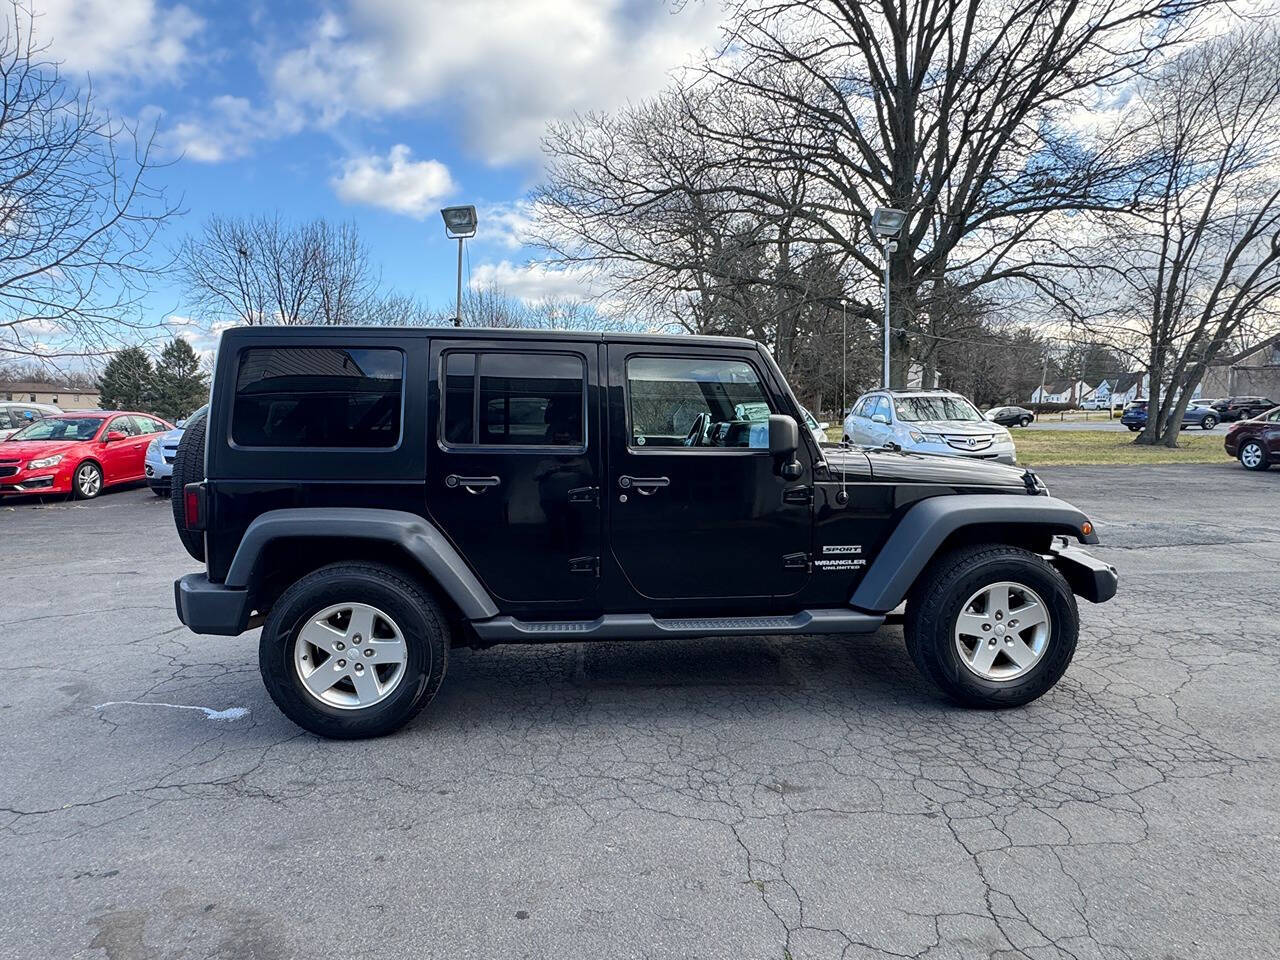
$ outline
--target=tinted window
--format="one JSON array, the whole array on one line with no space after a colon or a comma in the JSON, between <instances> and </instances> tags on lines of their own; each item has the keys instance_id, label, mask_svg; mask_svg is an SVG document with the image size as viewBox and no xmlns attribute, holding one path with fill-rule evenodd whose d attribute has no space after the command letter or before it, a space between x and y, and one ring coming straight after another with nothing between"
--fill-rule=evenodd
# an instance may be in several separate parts
<instances>
[{"instance_id":1,"label":"tinted window","mask_svg":"<svg viewBox=\"0 0 1280 960\"><path fill-rule=\"evenodd\" d=\"M581 447L584 443L585 362L578 356L545 353L527 354L487 353L450 353L445 356L443 429L445 442L454 445L509 446L558 446Z\"/></svg>"},{"instance_id":2,"label":"tinted window","mask_svg":"<svg viewBox=\"0 0 1280 960\"><path fill-rule=\"evenodd\" d=\"M240 356L232 421L232 438L238 445L250 447L288 447L391 448L400 441L403 356L400 350L332 347L247 348Z\"/></svg>"},{"instance_id":3,"label":"tinted window","mask_svg":"<svg viewBox=\"0 0 1280 960\"><path fill-rule=\"evenodd\" d=\"M750 364L741 361L682 358L634 358L627 361L627 381L632 446L740 447L762 449L768 448L768 415L771 408L760 379Z\"/></svg>"},{"instance_id":4,"label":"tinted window","mask_svg":"<svg viewBox=\"0 0 1280 960\"><path fill-rule=\"evenodd\" d=\"M140 436L142 432L137 425L134 417L128 416L121 416L112 420L108 427L108 432L117 432L122 433L129 437Z\"/></svg>"}]
</instances>

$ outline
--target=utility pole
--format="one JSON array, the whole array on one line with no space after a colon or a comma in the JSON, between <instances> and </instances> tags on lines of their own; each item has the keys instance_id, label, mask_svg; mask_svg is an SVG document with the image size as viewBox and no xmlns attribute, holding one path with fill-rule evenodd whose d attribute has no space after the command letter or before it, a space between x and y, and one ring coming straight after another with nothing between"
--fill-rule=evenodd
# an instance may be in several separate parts
<instances>
[{"instance_id":1,"label":"utility pole","mask_svg":"<svg viewBox=\"0 0 1280 960\"><path fill-rule=\"evenodd\" d=\"M1044 393L1047 377L1047 370L1049 362L1049 349L1046 347L1042 372L1042 377L1039 392L1039 398L1038 402L1043 405L1044 401Z\"/></svg>"},{"instance_id":2,"label":"utility pole","mask_svg":"<svg viewBox=\"0 0 1280 960\"><path fill-rule=\"evenodd\" d=\"M456 327L461 327L461 301L462 279L463 255L463 247L464 237L458 236L457 278L454 325Z\"/></svg>"}]
</instances>

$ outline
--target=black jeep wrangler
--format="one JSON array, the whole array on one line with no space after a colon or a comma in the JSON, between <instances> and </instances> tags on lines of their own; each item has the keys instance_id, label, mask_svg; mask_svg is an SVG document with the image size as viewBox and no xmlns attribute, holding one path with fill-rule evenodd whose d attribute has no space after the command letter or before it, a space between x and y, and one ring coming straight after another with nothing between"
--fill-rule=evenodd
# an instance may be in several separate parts
<instances>
[{"instance_id":1,"label":"black jeep wrangler","mask_svg":"<svg viewBox=\"0 0 1280 960\"><path fill-rule=\"evenodd\" d=\"M235 635L261 624L260 667L271 697L293 721L325 737L384 735L408 721L440 688L452 646L746 634L861 634L879 629L905 601L905 643L920 671L959 703L985 707L1024 705L1055 685L1073 656L1079 628L1075 594L1097 603L1114 596L1117 573L1074 545L1098 542L1090 521L1075 507L1051 497L1033 473L997 464L818 444L799 424L802 411L768 352L754 341L722 338L442 329L257 327L226 331L218 349L209 413L188 426L174 463L173 504L179 535L206 570L175 583L178 616L197 633Z\"/></svg>"}]
</instances>

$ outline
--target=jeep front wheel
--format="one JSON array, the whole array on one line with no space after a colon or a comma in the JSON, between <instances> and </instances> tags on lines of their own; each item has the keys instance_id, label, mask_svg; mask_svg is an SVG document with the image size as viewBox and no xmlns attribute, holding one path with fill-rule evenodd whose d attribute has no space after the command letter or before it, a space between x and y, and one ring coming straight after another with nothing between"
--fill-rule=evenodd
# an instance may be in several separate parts
<instances>
[{"instance_id":1,"label":"jeep front wheel","mask_svg":"<svg viewBox=\"0 0 1280 960\"><path fill-rule=\"evenodd\" d=\"M436 695L447 667L449 641L446 620L434 600L418 586L393 569L374 564L336 564L316 570L290 586L275 603L263 629L260 642L260 666L265 685L277 706L296 724L323 737L349 739L386 735L404 725Z\"/></svg>"},{"instance_id":2,"label":"jeep front wheel","mask_svg":"<svg viewBox=\"0 0 1280 960\"><path fill-rule=\"evenodd\" d=\"M1040 556L1022 548L1003 545L982 545L958 549L940 558L924 573L908 600L904 630L909 653L920 672L958 702L973 707L1013 707L1035 700L1058 682L1072 659L1078 636L1078 614L1074 596L1062 575Z\"/></svg>"}]
</instances>

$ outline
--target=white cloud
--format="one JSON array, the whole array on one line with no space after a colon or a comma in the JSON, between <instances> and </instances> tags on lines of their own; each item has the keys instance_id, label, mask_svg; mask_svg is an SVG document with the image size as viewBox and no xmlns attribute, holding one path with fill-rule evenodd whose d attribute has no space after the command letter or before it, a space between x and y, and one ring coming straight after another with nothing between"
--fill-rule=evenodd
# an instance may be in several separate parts
<instances>
[{"instance_id":1,"label":"white cloud","mask_svg":"<svg viewBox=\"0 0 1280 960\"><path fill-rule=\"evenodd\" d=\"M40 0L33 24L38 43L48 44L50 57L64 63L68 70L89 73L95 78L129 78L146 82L176 79L180 67L190 58L189 44L203 26L203 20L184 5L177 4L165 7L152 0Z\"/></svg>"},{"instance_id":2,"label":"white cloud","mask_svg":"<svg viewBox=\"0 0 1280 960\"><path fill-rule=\"evenodd\" d=\"M204 163L218 163L248 155L256 141L298 132L303 126L301 118L285 104L278 103L267 109L256 108L246 98L221 94L212 99L203 115L189 118L176 123L165 135L165 145L174 152L194 161Z\"/></svg>"},{"instance_id":3,"label":"white cloud","mask_svg":"<svg viewBox=\"0 0 1280 960\"><path fill-rule=\"evenodd\" d=\"M386 157L374 154L352 157L345 161L341 175L329 181L337 194L344 202L373 206L421 219L434 212L439 201L456 189L447 167L435 159L413 160L410 148L403 144L394 145Z\"/></svg>"},{"instance_id":4,"label":"white cloud","mask_svg":"<svg viewBox=\"0 0 1280 960\"><path fill-rule=\"evenodd\" d=\"M503 259L500 263L486 263L478 265L471 273L470 287L477 290L494 287L531 305L554 299L585 301L594 298L590 277L585 270L552 268L543 264L533 263L519 265Z\"/></svg>"},{"instance_id":5,"label":"white cloud","mask_svg":"<svg viewBox=\"0 0 1280 960\"><path fill-rule=\"evenodd\" d=\"M518 249L526 245L535 219L534 204L527 200L520 199L509 203L497 203L484 206L477 212L484 241L499 244L509 249Z\"/></svg>"},{"instance_id":6,"label":"white cloud","mask_svg":"<svg viewBox=\"0 0 1280 960\"><path fill-rule=\"evenodd\" d=\"M689 3L676 13L665 4L635 0L474 0L352 0L344 15L326 14L313 23L305 44L282 52L273 63L271 81L276 98L296 104L314 122L330 126L350 113L374 116L429 107L440 108L487 161L498 164L535 157L547 122L578 110L609 109L662 88L670 72L715 40L722 12L718 2Z\"/></svg>"}]
</instances>

